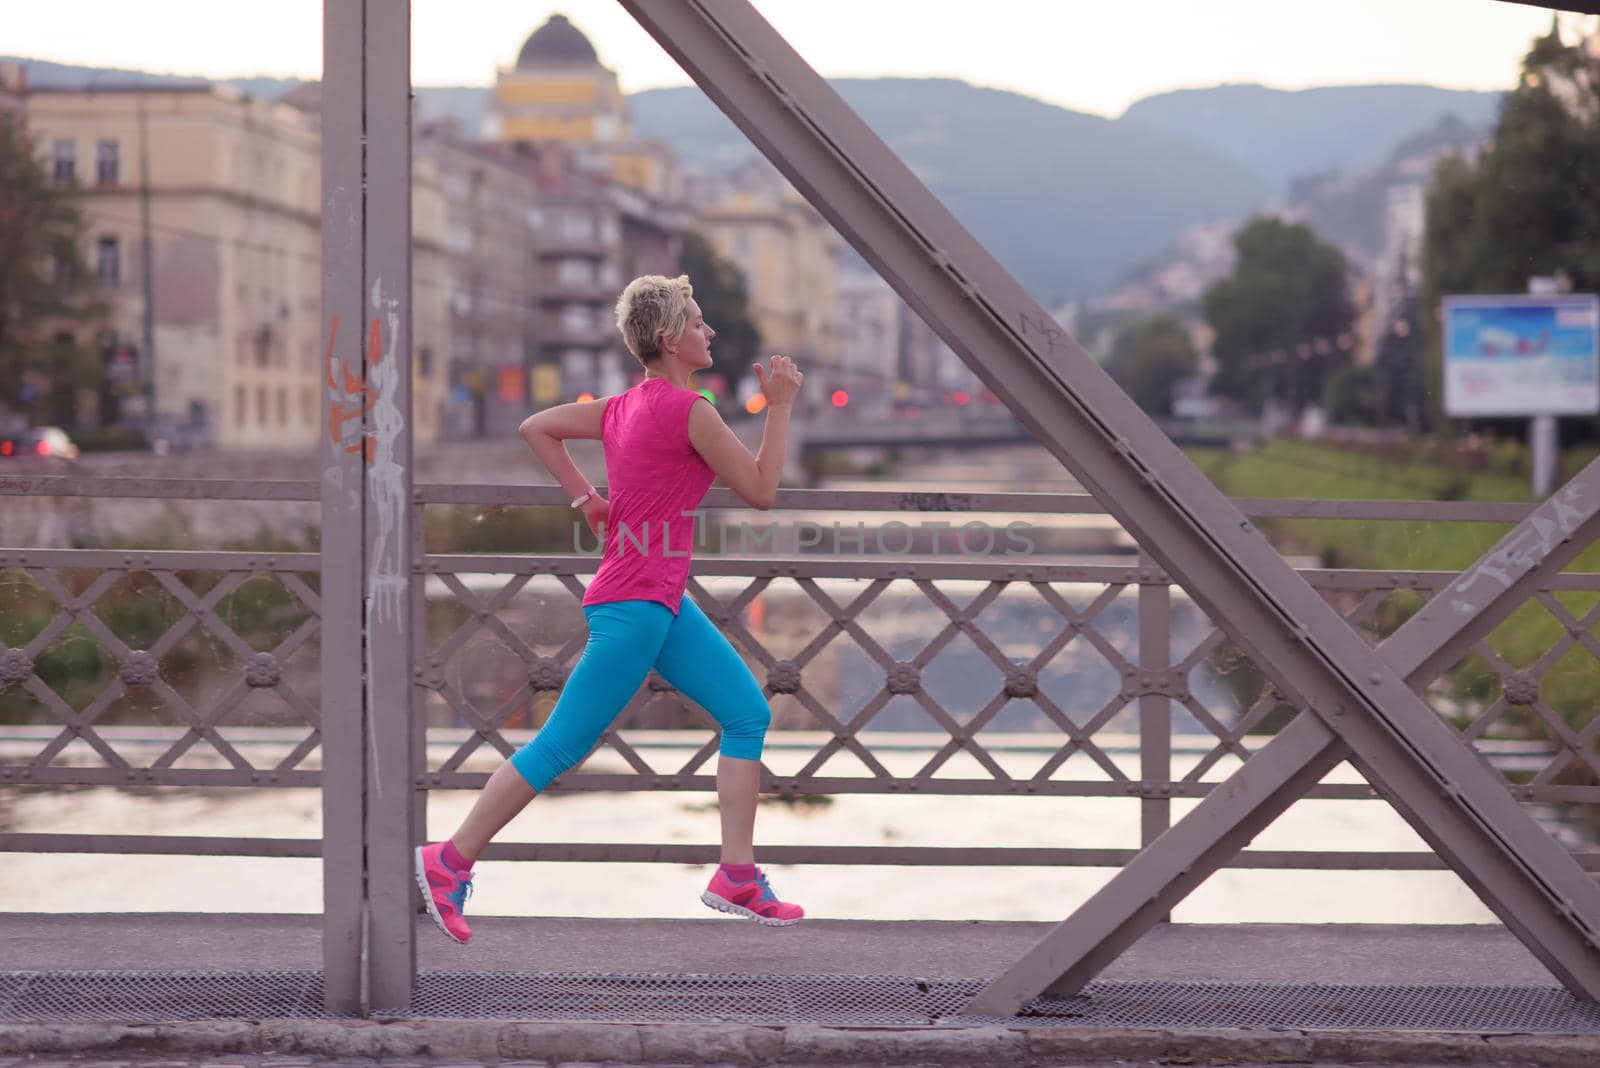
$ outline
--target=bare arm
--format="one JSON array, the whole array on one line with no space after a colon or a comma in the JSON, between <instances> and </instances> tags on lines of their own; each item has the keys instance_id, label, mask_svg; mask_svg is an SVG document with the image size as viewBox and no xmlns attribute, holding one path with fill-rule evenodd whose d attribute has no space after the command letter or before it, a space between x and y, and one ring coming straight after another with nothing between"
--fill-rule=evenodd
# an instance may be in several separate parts
<instances>
[{"instance_id":1,"label":"bare arm","mask_svg":"<svg viewBox=\"0 0 1600 1068\"><path fill-rule=\"evenodd\" d=\"M590 483L573 461L563 441L574 438L598 440L602 438L602 421L607 398L596 401L564 404L541 411L527 418L519 427L519 432L543 465L547 468L569 495L574 498L592 489Z\"/></svg>"},{"instance_id":2,"label":"bare arm","mask_svg":"<svg viewBox=\"0 0 1600 1068\"><path fill-rule=\"evenodd\" d=\"M766 510L772 507L783 468L787 445L790 410L788 405L768 407L760 451L754 457L709 402L696 401L691 408L687 425L691 444L716 475L744 501L757 509Z\"/></svg>"},{"instance_id":3,"label":"bare arm","mask_svg":"<svg viewBox=\"0 0 1600 1068\"><path fill-rule=\"evenodd\" d=\"M693 403L690 411L688 427L691 444L717 476L746 502L761 510L770 509L773 505L784 464L792 404L804 377L788 356L774 355L768 370L758 360L752 367L767 402L763 439L757 455L753 457L710 404Z\"/></svg>"}]
</instances>

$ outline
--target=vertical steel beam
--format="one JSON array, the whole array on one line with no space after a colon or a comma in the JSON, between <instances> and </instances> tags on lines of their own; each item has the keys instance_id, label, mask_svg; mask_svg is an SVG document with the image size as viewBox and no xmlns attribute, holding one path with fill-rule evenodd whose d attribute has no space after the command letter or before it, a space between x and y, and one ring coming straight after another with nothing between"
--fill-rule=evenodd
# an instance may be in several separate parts
<instances>
[{"instance_id":1,"label":"vertical steel beam","mask_svg":"<svg viewBox=\"0 0 1600 1068\"><path fill-rule=\"evenodd\" d=\"M411 554L410 611L412 671L410 728L413 751L413 763L417 773L411 792L411 830L417 842L427 841L427 817L430 791L421 787L421 777L426 771L426 750L427 728L426 714L427 690L414 675L427 658L428 646L426 585L422 570L426 555L424 504L417 500L411 507ZM427 914L419 893L416 898L414 913L420 916Z\"/></svg>"},{"instance_id":2,"label":"vertical steel beam","mask_svg":"<svg viewBox=\"0 0 1600 1068\"><path fill-rule=\"evenodd\" d=\"M1140 674L1146 676L1155 673L1170 681L1171 661L1171 589L1164 577L1150 574L1157 569L1148 556L1140 555L1141 582L1138 593ZM1146 691L1139 696L1140 779L1146 785L1173 782L1171 763L1171 698L1167 693ZM1168 830L1171 822L1171 793L1159 796L1143 795L1141 799L1140 844L1146 847ZM1148 581L1158 576L1162 581Z\"/></svg>"},{"instance_id":3,"label":"vertical steel beam","mask_svg":"<svg viewBox=\"0 0 1600 1068\"><path fill-rule=\"evenodd\" d=\"M364 570L362 456L345 450L351 437L342 418L352 400L346 387L348 369L361 367L362 270L365 203L362 196L364 0L325 0L323 7L322 152L322 367L321 504L320 638L321 642L320 730L322 757L323 883L324 912L323 947L326 1008L331 1012L349 1013L363 1010L363 920L365 904L362 584Z\"/></svg>"},{"instance_id":4,"label":"vertical steel beam","mask_svg":"<svg viewBox=\"0 0 1600 1068\"><path fill-rule=\"evenodd\" d=\"M757 146L1146 549L1265 671L1289 698L1316 715L1348 744L1369 779L1420 830L1426 829L1442 858L1471 883L1487 904L1571 990L1600 999L1600 889L1515 801L1499 779L1407 685L1406 680L1345 623L1028 293L972 238L914 175L745 0L689 0L671 5L619 0Z\"/></svg>"},{"instance_id":5,"label":"vertical steel beam","mask_svg":"<svg viewBox=\"0 0 1600 1068\"><path fill-rule=\"evenodd\" d=\"M1140 853L1095 895L971 1001L963 1012L974 1015L1013 1015L1040 993L1061 997L1072 996L1351 753L1347 745L1317 717L1302 713L1158 841ZM1378 647L1387 662L1419 691L1600 537L1600 463L1598 459L1522 522L1475 565L1460 575ZM1431 846L1435 837L1424 822L1402 811ZM1460 873L1477 890L1475 875Z\"/></svg>"},{"instance_id":6,"label":"vertical steel beam","mask_svg":"<svg viewBox=\"0 0 1600 1068\"><path fill-rule=\"evenodd\" d=\"M367 640L367 887L370 1008L389 1010L409 1008L415 977L415 910L411 852L417 840L412 814L418 768L413 719L411 558L412 554L411 165L410 0L367 0L365 41L366 223L364 249L366 549L364 623Z\"/></svg>"}]
</instances>

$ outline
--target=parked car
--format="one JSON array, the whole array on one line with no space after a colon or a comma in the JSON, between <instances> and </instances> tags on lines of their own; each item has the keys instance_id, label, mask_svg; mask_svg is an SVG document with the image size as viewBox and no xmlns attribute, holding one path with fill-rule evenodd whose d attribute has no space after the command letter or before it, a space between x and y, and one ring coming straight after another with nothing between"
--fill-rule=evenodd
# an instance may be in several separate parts
<instances>
[{"instance_id":1,"label":"parked car","mask_svg":"<svg viewBox=\"0 0 1600 1068\"><path fill-rule=\"evenodd\" d=\"M0 432L0 459L41 458L74 460L79 457L79 450L65 431L57 427L34 427L19 431Z\"/></svg>"}]
</instances>

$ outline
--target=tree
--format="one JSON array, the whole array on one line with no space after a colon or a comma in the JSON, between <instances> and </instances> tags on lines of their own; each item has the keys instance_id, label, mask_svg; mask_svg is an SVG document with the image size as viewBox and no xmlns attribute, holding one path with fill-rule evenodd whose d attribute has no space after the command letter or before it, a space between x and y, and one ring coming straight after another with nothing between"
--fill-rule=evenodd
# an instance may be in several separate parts
<instances>
[{"instance_id":1,"label":"tree","mask_svg":"<svg viewBox=\"0 0 1600 1068\"><path fill-rule=\"evenodd\" d=\"M92 326L105 315L81 252L83 226L74 190L53 184L33 155L27 137L11 122L0 118L0 250L0 387L0 404L23 414L33 423L75 425L78 394L97 388L101 374L100 357Z\"/></svg>"},{"instance_id":2,"label":"tree","mask_svg":"<svg viewBox=\"0 0 1600 1068\"><path fill-rule=\"evenodd\" d=\"M1412 433L1420 432L1426 407L1421 346L1423 334L1419 313L1420 304L1418 295L1413 288L1402 299L1393 322L1379 341L1375 365L1379 398L1379 423L1386 425L1403 425Z\"/></svg>"},{"instance_id":3,"label":"tree","mask_svg":"<svg viewBox=\"0 0 1600 1068\"><path fill-rule=\"evenodd\" d=\"M1369 426L1378 423L1382 405L1380 377L1377 367L1348 364L1330 374L1324 391L1323 406L1329 420L1335 424Z\"/></svg>"},{"instance_id":4,"label":"tree","mask_svg":"<svg viewBox=\"0 0 1600 1068\"><path fill-rule=\"evenodd\" d=\"M1128 323L1119 332L1107 367L1113 377L1147 413L1153 416L1166 416L1172 413L1172 389L1178 380L1196 374L1198 362L1188 329L1180 317L1170 314L1163 314Z\"/></svg>"},{"instance_id":5,"label":"tree","mask_svg":"<svg viewBox=\"0 0 1600 1068\"><path fill-rule=\"evenodd\" d=\"M1233 275L1209 287L1202 299L1204 315L1215 331L1213 350L1219 366L1211 388L1220 395L1258 404L1272 396L1298 407L1320 400L1329 360L1343 354L1335 342L1350 331L1354 318L1344 255L1307 226L1259 216L1246 224L1234 237L1237 259Z\"/></svg>"},{"instance_id":6,"label":"tree","mask_svg":"<svg viewBox=\"0 0 1600 1068\"><path fill-rule=\"evenodd\" d=\"M691 231L684 234L679 269L690 277L695 297L705 320L718 335L713 343L714 371L724 374L731 388L747 374L752 363L757 359L761 340L758 330L749 316L747 290L743 273L735 264L721 257L701 234Z\"/></svg>"},{"instance_id":7,"label":"tree","mask_svg":"<svg viewBox=\"0 0 1600 1068\"><path fill-rule=\"evenodd\" d=\"M1564 45L1554 24L1549 35L1536 40L1525 57L1520 84L1503 99L1491 141L1474 164L1453 154L1437 164L1426 203L1423 248L1422 314L1431 412L1436 422L1442 414L1440 335L1436 312L1446 294L1525 293L1530 276L1563 276L1577 292L1600 289L1600 206L1593 193L1600 184L1600 64L1582 45Z\"/></svg>"}]
</instances>

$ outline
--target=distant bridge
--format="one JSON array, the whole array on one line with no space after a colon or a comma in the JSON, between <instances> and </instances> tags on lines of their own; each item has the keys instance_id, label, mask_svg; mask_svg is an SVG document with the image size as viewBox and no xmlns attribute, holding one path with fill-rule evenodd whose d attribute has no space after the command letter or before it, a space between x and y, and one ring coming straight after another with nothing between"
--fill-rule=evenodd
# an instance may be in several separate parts
<instances>
[{"instance_id":1,"label":"distant bridge","mask_svg":"<svg viewBox=\"0 0 1600 1068\"><path fill-rule=\"evenodd\" d=\"M808 419L799 438L802 451L808 452L849 447L860 447L1005 445L1035 442L1034 437L1010 412L1003 411L972 416L940 412L915 418L895 417L880 419L826 416L820 419Z\"/></svg>"},{"instance_id":2,"label":"distant bridge","mask_svg":"<svg viewBox=\"0 0 1600 1068\"><path fill-rule=\"evenodd\" d=\"M831 449L869 447L978 447L1036 443L1036 437L1007 410L992 410L973 415L957 412L937 412L913 418L895 417L884 419L838 417L831 414L806 420L797 437L800 451L807 453ZM1160 421L1161 428L1179 445L1224 446L1239 438L1254 438L1258 432L1253 425Z\"/></svg>"}]
</instances>

